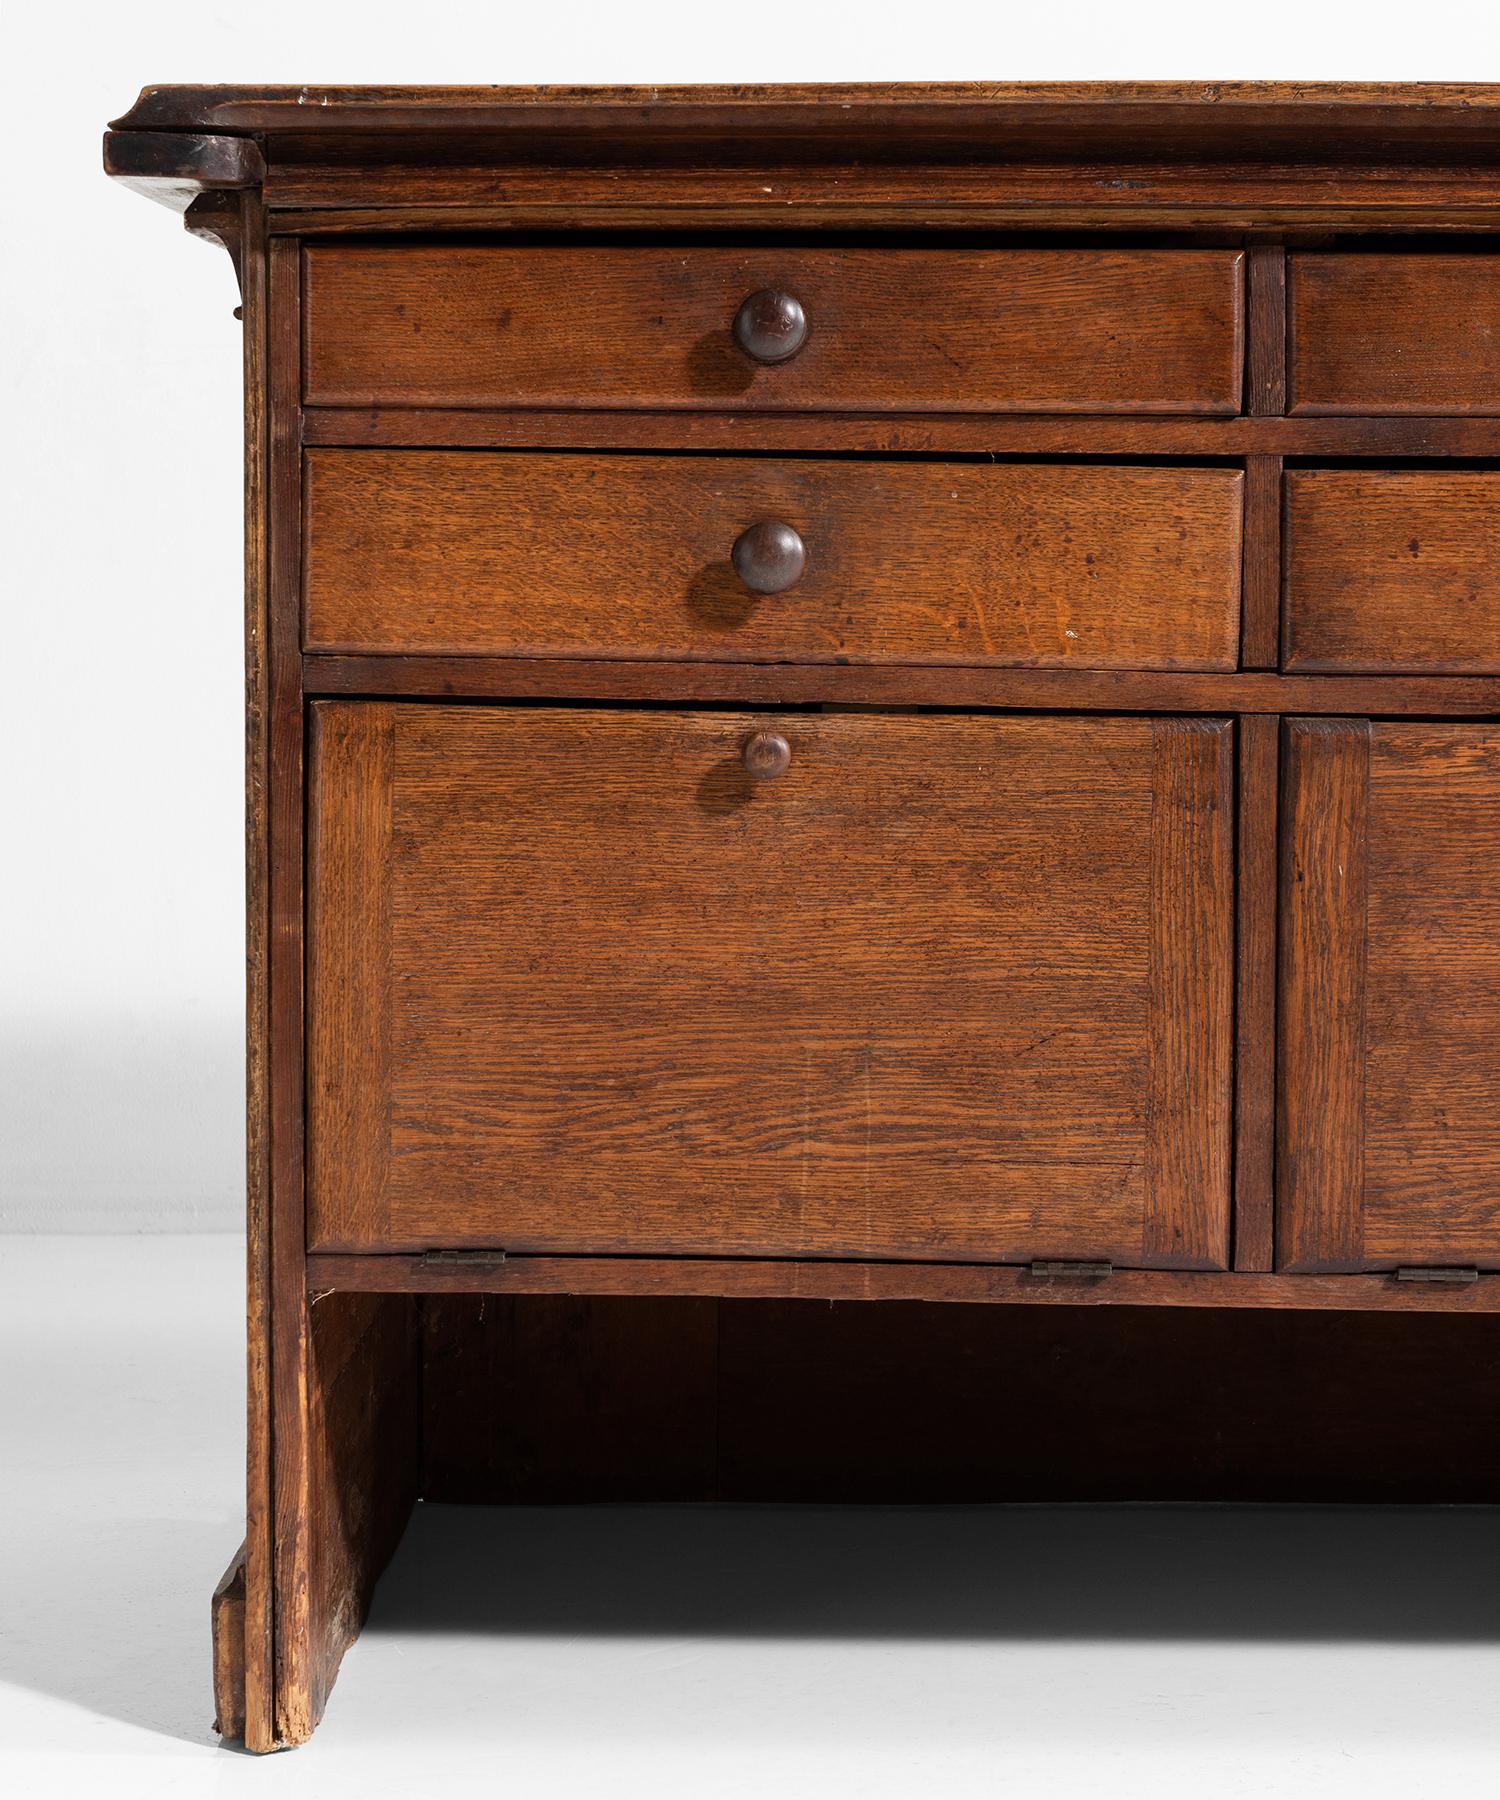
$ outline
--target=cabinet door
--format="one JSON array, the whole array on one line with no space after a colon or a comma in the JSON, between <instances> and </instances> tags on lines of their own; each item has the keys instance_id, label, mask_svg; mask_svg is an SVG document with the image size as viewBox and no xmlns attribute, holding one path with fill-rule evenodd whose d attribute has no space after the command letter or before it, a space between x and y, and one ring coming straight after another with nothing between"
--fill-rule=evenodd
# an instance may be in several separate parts
<instances>
[{"instance_id":1,"label":"cabinet door","mask_svg":"<svg viewBox=\"0 0 1500 1800\"><path fill-rule=\"evenodd\" d=\"M1500 1267L1500 726L1297 720L1287 723L1284 837L1278 1242L1283 1267L1301 1270L1360 1270L1414 1263Z\"/></svg>"},{"instance_id":2,"label":"cabinet door","mask_svg":"<svg viewBox=\"0 0 1500 1800\"><path fill-rule=\"evenodd\" d=\"M1071 1256L1164 1267L1222 1267L1228 1231L1232 728L1221 720L640 712L328 702L314 707L310 847L309 1234L318 1250L497 1246L513 1251L1005 1260ZM783 737L791 763L772 779L752 779L742 755L756 733Z\"/></svg>"}]
</instances>

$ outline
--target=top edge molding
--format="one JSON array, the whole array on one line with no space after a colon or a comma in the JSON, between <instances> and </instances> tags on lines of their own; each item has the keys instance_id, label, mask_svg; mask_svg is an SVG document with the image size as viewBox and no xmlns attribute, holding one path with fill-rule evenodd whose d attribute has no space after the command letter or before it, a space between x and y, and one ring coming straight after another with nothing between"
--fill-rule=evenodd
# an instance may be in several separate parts
<instances>
[{"instance_id":1,"label":"top edge molding","mask_svg":"<svg viewBox=\"0 0 1500 1800\"><path fill-rule=\"evenodd\" d=\"M1006 83L606 86L300 86L166 85L145 87L132 108L111 124L113 129L255 134L279 130L318 131L376 127L524 126L553 111L577 122L632 113L686 117L696 112L778 112L899 111L912 117L995 111L1081 109L1097 114L1148 108L1180 109L1203 116L1248 109L1328 110L1345 116L1363 109L1412 117L1434 113L1493 119L1500 110L1500 84L1232 82Z\"/></svg>"}]
</instances>

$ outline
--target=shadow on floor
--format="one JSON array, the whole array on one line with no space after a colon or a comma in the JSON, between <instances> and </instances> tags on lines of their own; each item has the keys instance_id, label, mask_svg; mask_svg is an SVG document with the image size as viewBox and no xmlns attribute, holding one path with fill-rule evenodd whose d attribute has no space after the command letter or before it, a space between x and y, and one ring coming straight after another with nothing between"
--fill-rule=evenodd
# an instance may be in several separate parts
<instances>
[{"instance_id":1,"label":"shadow on floor","mask_svg":"<svg viewBox=\"0 0 1500 1800\"><path fill-rule=\"evenodd\" d=\"M914 1508L766 1507L419 1507L373 1607L370 1632L784 1637L788 1639L1500 1643L1500 1509L1145 1506Z\"/></svg>"}]
</instances>

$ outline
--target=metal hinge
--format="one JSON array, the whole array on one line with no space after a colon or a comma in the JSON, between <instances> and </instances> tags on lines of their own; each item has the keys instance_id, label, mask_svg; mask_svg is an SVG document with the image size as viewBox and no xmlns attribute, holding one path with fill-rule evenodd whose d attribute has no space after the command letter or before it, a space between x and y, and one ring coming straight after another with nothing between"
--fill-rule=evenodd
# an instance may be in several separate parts
<instances>
[{"instance_id":1,"label":"metal hinge","mask_svg":"<svg viewBox=\"0 0 1500 1800\"><path fill-rule=\"evenodd\" d=\"M506 1260L506 1252L498 1249L463 1250L451 1249L443 1250L428 1250L421 1255L424 1265L443 1265L480 1266L502 1263Z\"/></svg>"},{"instance_id":2,"label":"metal hinge","mask_svg":"<svg viewBox=\"0 0 1500 1800\"><path fill-rule=\"evenodd\" d=\"M1458 1267L1402 1266L1395 1270L1395 1279L1401 1282L1447 1284L1468 1284L1477 1282L1479 1275L1477 1267Z\"/></svg>"},{"instance_id":3,"label":"metal hinge","mask_svg":"<svg viewBox=\"0 0 1500 1800\"><path fill-rule=\"evenodd\" d=\"M1101 1279L1112 1275L1112 1262L1106 1261L1034 1260L1029 1266L1029 1273L1035 1277L1058 1277L1078 1279Z\"/></svg>"}]
</instances>

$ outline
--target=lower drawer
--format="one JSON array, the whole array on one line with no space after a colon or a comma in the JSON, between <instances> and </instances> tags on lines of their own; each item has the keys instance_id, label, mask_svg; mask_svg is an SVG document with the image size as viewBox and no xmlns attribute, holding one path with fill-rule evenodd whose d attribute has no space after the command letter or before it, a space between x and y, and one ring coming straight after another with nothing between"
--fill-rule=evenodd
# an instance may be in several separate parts
<instances>
[{"instance_id":1,"label":"lower drawer","mask_svg":"<svg viewBox=\"0 0 1500 1800\"><path fill-rule=\"evenodd\" d=\"M1232 921L1232 730L1227 720L648 712L327 702L313 708L310 808L309 1240L315 1250L498 1246L519 1251L1006 1260L1070 1256L1157 1267L1223 1267L1228 1242Z\"/></svg>"},{"instance_id":2,"label":"lower drawer","mask_svg":"<svg viewBox=\"0 0 1500 1800\"><path fill-rule=\"evenodd\" d=\"M305 480L305 644L313 651L1162 669L1233 670L1238 662L1241 474L1224 468L317 449L307 453Z\"/></svg>"}]
</instances>

